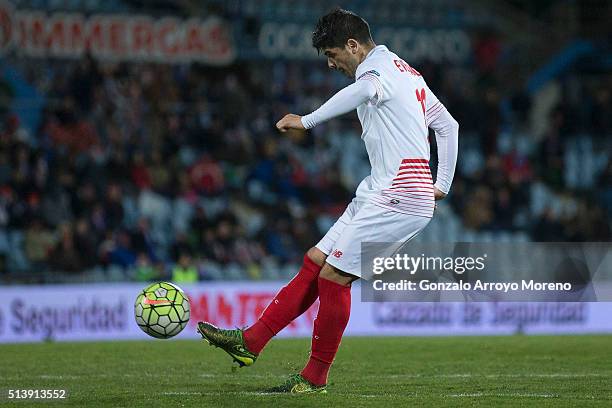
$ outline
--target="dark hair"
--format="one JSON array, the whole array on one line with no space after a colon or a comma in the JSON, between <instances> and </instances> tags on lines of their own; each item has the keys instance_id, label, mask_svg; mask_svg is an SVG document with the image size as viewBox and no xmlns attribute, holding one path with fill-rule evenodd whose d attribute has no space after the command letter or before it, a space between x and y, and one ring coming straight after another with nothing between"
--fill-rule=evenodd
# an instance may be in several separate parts
<instances>
[{"instance_id":1,"label":"dark hair","mask_svg":"<svg viewBox=\"0 0 612 408\"><path fill-rule=\"evenodd\" d=\"M362 18L350 11L337 7L319 19L312 35L312 45L319 52L325 48L343 47L351 37L360 43L365 44L373 42L368 23Z\"/></svg>"}]
</instances>

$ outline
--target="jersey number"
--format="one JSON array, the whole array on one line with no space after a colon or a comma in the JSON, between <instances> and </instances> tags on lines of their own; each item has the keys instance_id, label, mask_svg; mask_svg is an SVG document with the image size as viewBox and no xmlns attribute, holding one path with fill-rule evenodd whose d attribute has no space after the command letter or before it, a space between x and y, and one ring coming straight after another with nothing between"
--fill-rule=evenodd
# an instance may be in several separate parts
<instances>
[{"instance_id":1,"label":"jersey number","mask_svg":"<svg viewBox=\"0 0 612 408\"><path fill-rule=\"evenodd\" d=\"M418 89L414 92L416 92L416 96L417 100L421 103L422 110L425 118L426 108L426 95L424 87L419 90Z\"/></svg>"}]
</instances>

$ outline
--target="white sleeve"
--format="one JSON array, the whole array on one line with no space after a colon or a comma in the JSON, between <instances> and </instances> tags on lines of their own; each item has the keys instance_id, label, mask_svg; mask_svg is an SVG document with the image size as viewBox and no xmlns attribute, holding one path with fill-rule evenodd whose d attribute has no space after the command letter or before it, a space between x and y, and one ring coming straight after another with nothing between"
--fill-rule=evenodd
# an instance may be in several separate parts
<instances>
[{"instance_id":1,"label":"white sleeve","mask_svg":"<svg viewBox=\"0 0 612 408\"><path fill-rule=\"evenodd\" d=\"M427 85L425 85L426 93L426 123L428 127L430 127L431 122L435 120L441 112L445 110L444 106L438 99L435 94L431 91Z\"/></svg>"},{"instance_id":2,"label":"white sleeve","mask_svg":"<svg viewBox=\"0 0 612 408\"><path fill-rule=\"evenodd\" d=\"M368 80L359 80L354 83L344 88L338 92L327 101L319 108L313 112L302 117L301 121L305 128L309 129L332 118L342 115L355 109L363 103L373 98L377 95L377 88L373 82Z\"/></svg>"},{"instance_id":3,"label":"white sleeve","mask_svg":"<svg viewBox=\"0 0 612 408\"><path fill-rule=\"evenodd\" d=\"M453 180L457 159L458 149L458 135L459 125L457 122L445 108L429 123L429 127L435 131L438 155L437 177L434 186L447 195L449 191Z\"/></svg>"}]
</instances>

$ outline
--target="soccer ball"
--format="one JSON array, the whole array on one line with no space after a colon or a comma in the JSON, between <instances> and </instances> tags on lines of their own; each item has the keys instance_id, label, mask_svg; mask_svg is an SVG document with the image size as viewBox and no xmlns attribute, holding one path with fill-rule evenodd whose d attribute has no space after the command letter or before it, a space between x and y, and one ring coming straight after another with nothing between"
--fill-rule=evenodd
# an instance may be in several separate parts
<instances>
[{"instance_id":1,"label":"soccer ball","mask_svg":"<svg viewBox=\"0 0 612 408\"><path fill-rule=\"evenodd\" d=\"M190 305L187 297L181 288L169 282L158 282L146 287L137 297L134 307L136 323L144 332L153 337L163 339L171 338L181 332L186 326L190 317Z\"/></svg>"}]
</instances>

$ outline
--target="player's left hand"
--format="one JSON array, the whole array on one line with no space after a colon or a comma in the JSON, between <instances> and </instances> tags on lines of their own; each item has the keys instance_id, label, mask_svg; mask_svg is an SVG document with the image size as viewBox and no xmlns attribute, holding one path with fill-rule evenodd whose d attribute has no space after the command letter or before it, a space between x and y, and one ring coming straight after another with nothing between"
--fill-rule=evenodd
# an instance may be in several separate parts
<instances>
[{"instance_id":1,"label":"player's left hand","mask_svg":"<svg viewBox=\"0 0 612 408\"><path fill-rule=\"evenodd\" d=\"M447 195L434 186L434 199L437 201L444 199L446 196Z\"/></svg>"},{"instance_id":2,"label":"player's left hand","mask_svg":"<svg viewBox=\"0 0 612 408\"><path fill-rule=\"evenodd\" d=\"M277 122L276 126L279 131L284 132L291 129L301 130L305 130L305 129L301 121L301 116L294 114L286 114L282 119Z\"/></svg>"}]
</instances>

